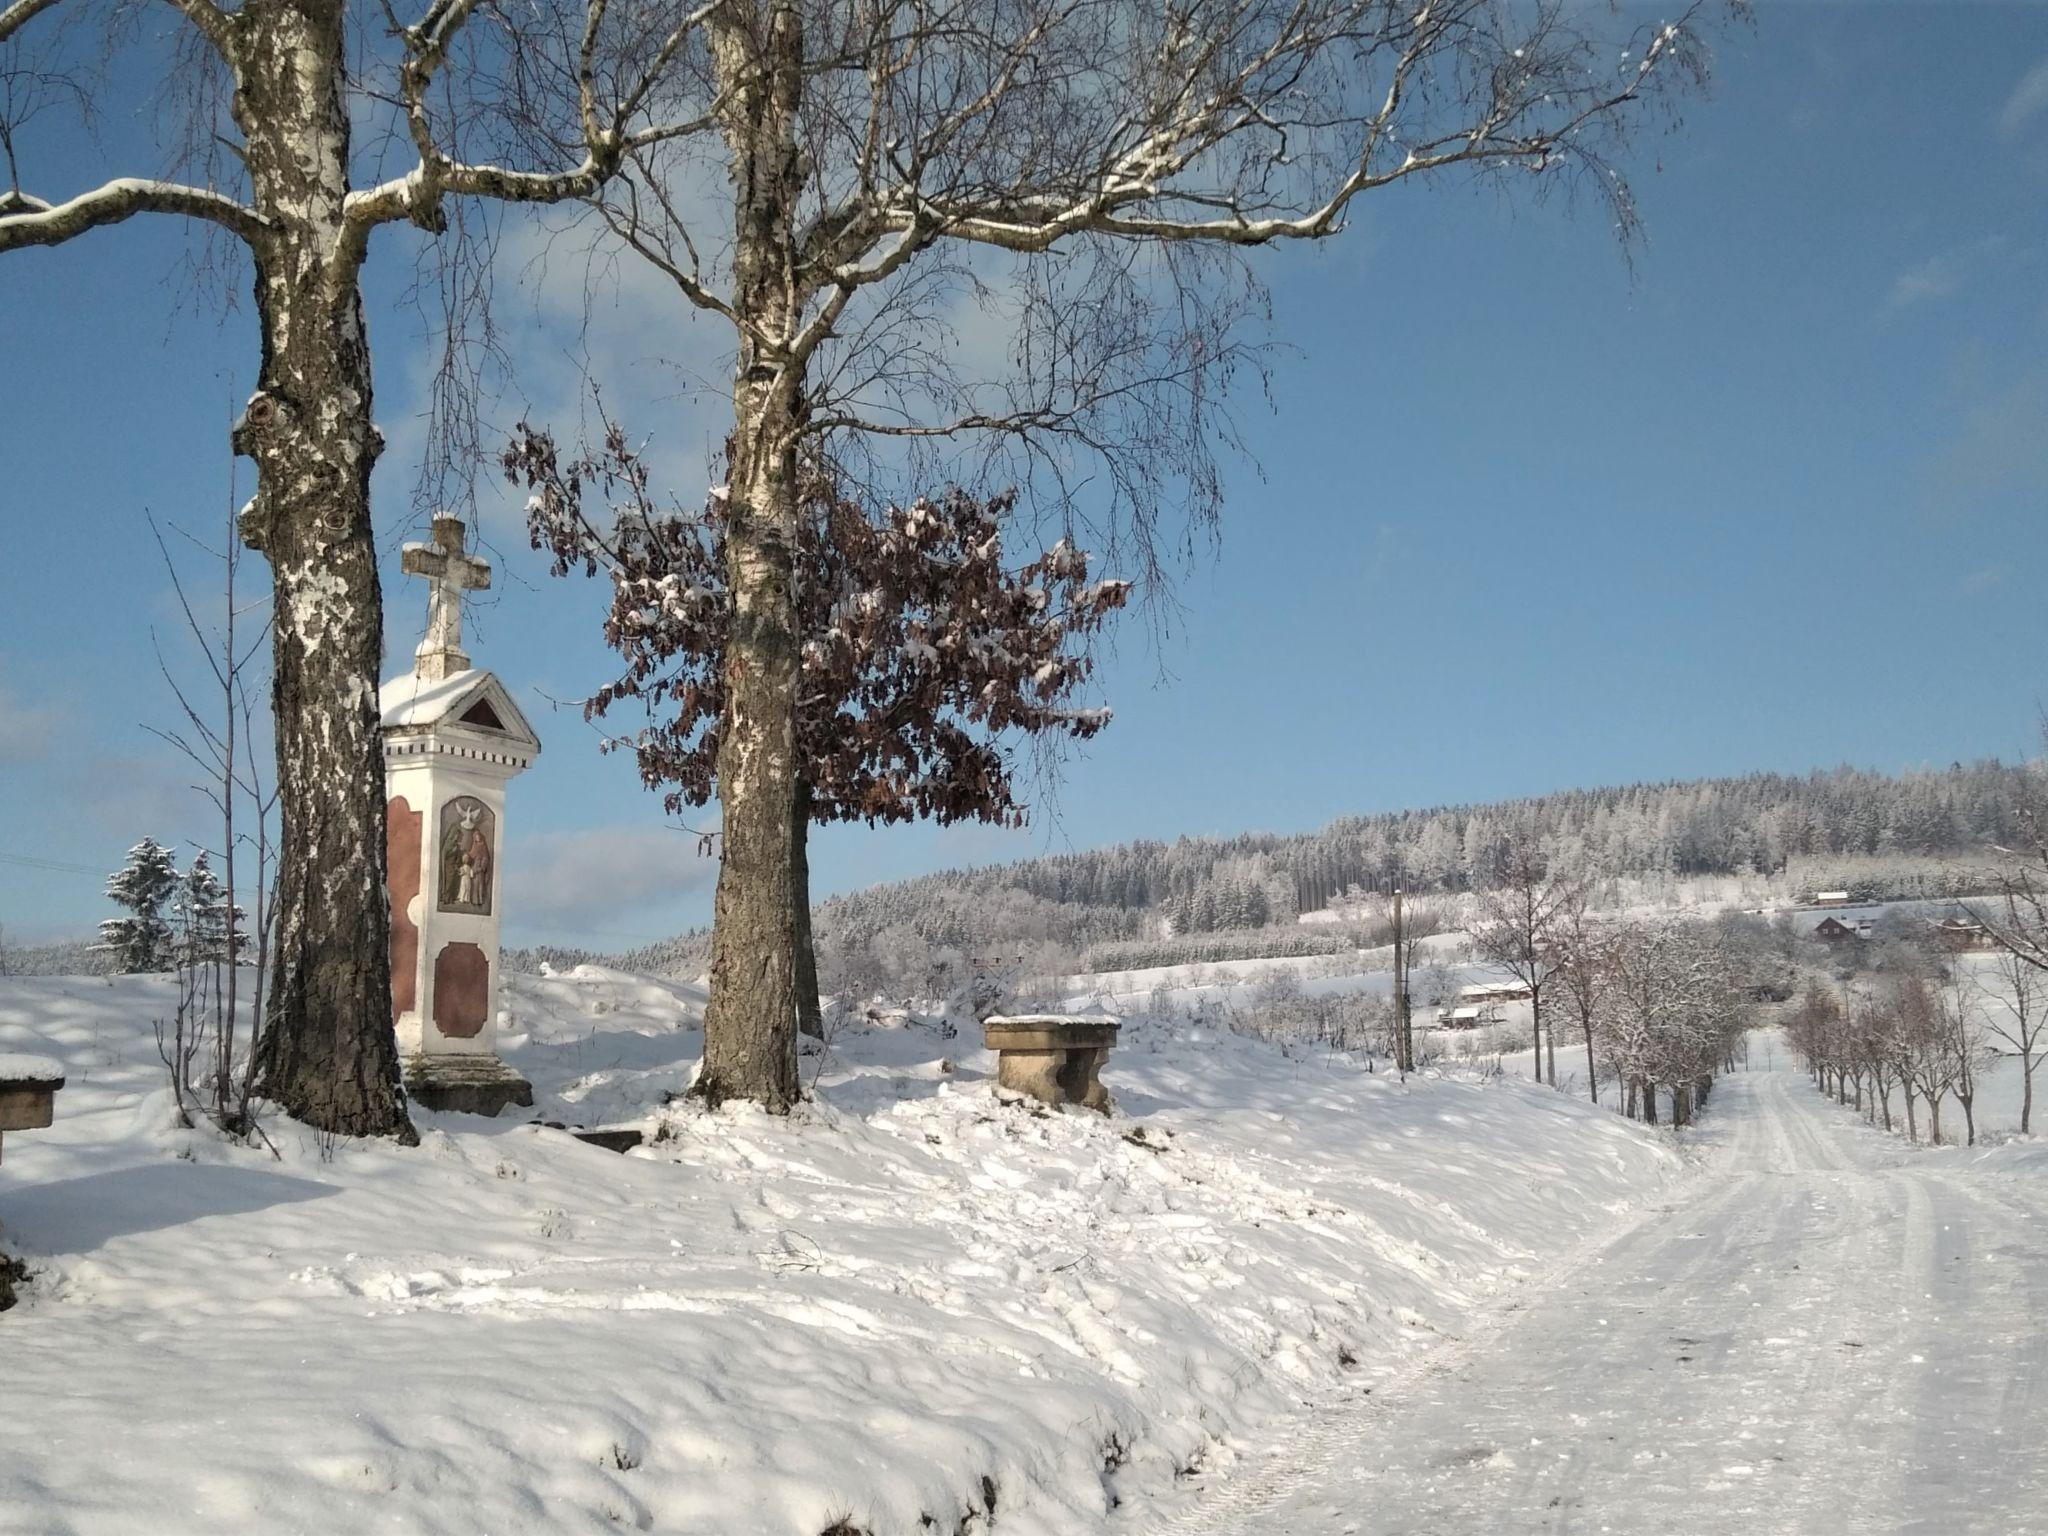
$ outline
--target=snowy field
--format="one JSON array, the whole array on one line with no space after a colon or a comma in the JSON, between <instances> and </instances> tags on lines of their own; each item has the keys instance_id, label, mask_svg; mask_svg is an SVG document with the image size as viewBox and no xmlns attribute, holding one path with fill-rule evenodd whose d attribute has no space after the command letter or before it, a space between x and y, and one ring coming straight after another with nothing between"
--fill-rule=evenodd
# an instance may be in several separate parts
<instances>
[{"instance_id":1,"label":"snowy field","mask_svg":"<svg viewBox=\"0 0 2048 1536\"><path fill-rule=\"evenodd\" d=\"M1293 977L1303 994L1365 993L1392 997L1391 949L1381 949L1353 955L1248 959L1063 977L1056 988L1066 1009L1140 1009L1163 1002L1182 1011L1207 1005L1241 1009L1254 1007L1261 989L1280 977ZM1527 1002L1500 1004L1500 1025L1476 1030L1429 1029L1436 1010L1427 1000L1431 989L1510 980L1503 968L1469 958L1468 935L1452 931L1418 941L1413 973L1417 1020L1427 1053L1454 1065L1497 1058L1504 1074L1517 1079L1532 1076L1531 1010ZM1994 1143L2018 1134L2025 1081L2019 1058L1986 1028L1983 1039L1990 1056L1979 1067L1975 1113L1978 1138ZM1984 1023L2002 1017L2000 998L2008 992L1990 955L1972 952L1958 957L1965 979L1965 995ZM1829 914L1873 921L1893 908L1927 916L1953 911L1953 903L1928 901L1796 912L1794 921L1807 930ZM1587 1073L1583 1044L1567 1024L1556 1043L1559 1074L1566 1093L1585 1094ZM2035 1135L2048 1125L2048 1061L2035 1067ZM1960 1106L1950 1099L1943 1106L1943 1139L1962 1140L1965 1124ZM1602 1085L1603 1099L1618 1100L1619 1088L1610 1081ZM1497 1041L1518 1039L1522 1048L1496 1052ZM2048 986L2037 1007L2048 1011ZM1904 1115L1895 1097L1894 1114Z\"/></svg>"},{"instance_id":2,"label":"snowy field","mask_svg":"<svg viewBox=\"0 0 2048 1536\"><path fill-rule=\"evenodd\" d=\"M1256 958L1072 975L1060 978L1054 985L1066 1008L1076 1010L1094 1007L1141 1009L1160 1000L1181 1008L1203 1001L1246 1000L1262 985L1285 976L1298 981L1305 993L1370 992L1392 997L1392 948L1383 947L1340 955ZM1416 940L1416 978L1432 961L1443 960L1460 981L1501 979L1498 970L1475 962L1448 963L1448 956L1462 951L1468 936L1453 932Z\"/></svg>"},{"instance_id":3,"label":"snowy field","mask_svg":"<svg viewBox=\"0 0 2048 1536\"><path fill-rule=\"evenodd\" d=\"M1398 1082L1323 1051L1293 1054L1226 1034L1133 1022L1105 1075L1121 1105L1115 1118L1040 1113L999 1103L978 1044L918 1027L852 1030L803 1065L817 1100L792 1119L661 1104L687 1084L700 1049L698 989L594 969L508 982L507 1055L537 1084L544 1116L589 1124L634 1121L662 1139L623 1158L526 1122L421 1114L422 1147L334 1146L272 1120L282 1159L172 1128L150 1023L171 1003L165 979L0 981L0 1049L58 1057L69 1075L53 1130L9 1137L0 1182L5 1245L34 1271L22 1305L0 1320L0 1532L22 1536L650 1530L723 1536L982 1532L992 1503L1007 1534L1144 1528L1147 1510L1229 1475L1239 1456L1314 1405L1398 1378L1476 1311L1612 1233L1671 1187L1682 1164L1667 1140L1525 1081L1446 1076Z\"/></svg>"}]
</instances>

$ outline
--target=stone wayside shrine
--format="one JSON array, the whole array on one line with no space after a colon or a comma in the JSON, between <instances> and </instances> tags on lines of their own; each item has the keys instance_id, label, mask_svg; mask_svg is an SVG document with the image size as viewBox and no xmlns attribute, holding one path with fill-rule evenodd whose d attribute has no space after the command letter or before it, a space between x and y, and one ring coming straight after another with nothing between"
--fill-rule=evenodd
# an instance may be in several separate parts
<instances>
[{"instance_id":1,"label":"stone wayside shrine","mask_svg":"<svg viewBox=\"0 0 2048 1536\"><path fill-rule=\"evenodd\" d=\"M1118 1021L1107 1016L1034 1015L990 1016L984 1023L986 1046L998 1054L998 1087L1055 1107L1074 1104L1106 1114L1114 1108L1113 1099L1099 1077L1120 1029Z\"/></svg>"},{"instance_id":2,"label":"stone wayside shrine","mask_svg":"<svg viewBox=\"0 0 2048 1536\"><path fill-rule=\"evenodd\" d=\"M533 1102L532 1086L499 1058L496 1047L505 786L537 758L541 743L503 685L490 671L474 668L461 646L461 593L490 586L489 563L464 551L464 525L457 517L435 517L432 543L404 546L402 569L430 582L429 622L410 673L382 684L380 701L387 793L386 823L393 1008L408 1093L425 1108L488 1114Z\"/></svg>"}]
</instances>

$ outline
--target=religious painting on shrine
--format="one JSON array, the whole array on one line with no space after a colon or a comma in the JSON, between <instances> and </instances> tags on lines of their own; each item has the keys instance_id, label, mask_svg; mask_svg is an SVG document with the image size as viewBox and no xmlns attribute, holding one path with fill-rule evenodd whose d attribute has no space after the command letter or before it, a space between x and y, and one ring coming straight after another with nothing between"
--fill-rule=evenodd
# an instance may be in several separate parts
<instances>
[{"instance_id":1,"label":"religious painting on shrine","mask_svg":"<svg viewBox=\"0 0 2048 1536\"><path fill-rule=\"evenodd\" d=\"M495 815L480 799L462 795L445 803L441 812L440 872L438 910L451 913L490 915L494 872Z\"/></svg>"}]
</instances>

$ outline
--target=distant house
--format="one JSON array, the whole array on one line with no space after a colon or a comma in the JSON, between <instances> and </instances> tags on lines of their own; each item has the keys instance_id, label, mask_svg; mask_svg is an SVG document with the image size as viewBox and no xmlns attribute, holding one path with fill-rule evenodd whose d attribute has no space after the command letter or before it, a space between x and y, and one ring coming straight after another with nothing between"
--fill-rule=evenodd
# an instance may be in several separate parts
<instances>
[{"instance_id":1,"label":"distant house","mask_svg":"<svg viewBox=\"0 0 2048 1536\"><path fill-rule=\"evenodd\" d=\"M1815 892L1811 905L1815 907L1843 907L1850 904L1850 893L1846 891Z\"/></svg>"},{"instance_id":2,"label":"distant house","mask_svg":"<svg viewBox=\"0 0 2048 1536\"><path fill-rule=\"evenodd\" d=\"M1458 996L1459 1006L1484 1007L1501 1003L1531 1000L1531 990L1526 984L1514 981L1496 983L1474 984L1461 987Z\"/></svg>"},{"instance_id":3,"label":"distant house","mask_svg":"<svg viewBox=\"0 0 2048 1536\"><path fill-rule=\"evenodd\" d=\"M1865 936L1865 925L1853 925L1831 916L1822 920L1813 931L1813 936L1824 943L1835 944L1859 940Z\"/></svg>"},{"instance_id":4,"label":"distant house","mask_svg":"<svg viewBox=\"0 0 2048 1536\"><path fill-rule=\"evenodd\" d=\"M1439 1027L1449 1029L1466 1029L1499 1024L1503 1021L1497 1009L1482 1005L1468 1005L1441 1008L1436 1015Z\"/></svg>"},{"instance_id":5,"label":"distant house","mask_svg":"<svg viewBox=\"0 0 2048 1536\"><path fill-rule=\"evenodd\" d=\"M1935 923L1933 929L1937 942L1947 951L1958 952L1991 948L1996 941L1982 923L1966 918L1950 917Z\"/></svg>"}]
</instances>

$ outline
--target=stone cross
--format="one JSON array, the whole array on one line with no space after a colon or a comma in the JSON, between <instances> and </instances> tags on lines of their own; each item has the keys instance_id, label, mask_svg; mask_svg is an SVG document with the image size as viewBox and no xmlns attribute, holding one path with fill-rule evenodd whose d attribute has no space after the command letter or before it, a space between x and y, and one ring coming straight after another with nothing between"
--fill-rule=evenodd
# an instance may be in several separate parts
<instances>
[{"instance_id":1,"label":"stone cross","mask_svg":"<svg viewBox=\"0 0 2048 1536\"><path fill-rule=\"evenodd\" d=\"M434 517L432 544L407 543L402 550L402 570L407 574L427 577L431 586L427 633L416 650L415 676L435 682L470 668L470 659L461 647L461 603L464 590L489 589L492 569L486 560L464 553L464 523L452 514Z\"/></svg>"}]
</instances>

